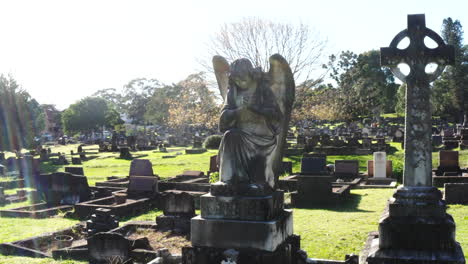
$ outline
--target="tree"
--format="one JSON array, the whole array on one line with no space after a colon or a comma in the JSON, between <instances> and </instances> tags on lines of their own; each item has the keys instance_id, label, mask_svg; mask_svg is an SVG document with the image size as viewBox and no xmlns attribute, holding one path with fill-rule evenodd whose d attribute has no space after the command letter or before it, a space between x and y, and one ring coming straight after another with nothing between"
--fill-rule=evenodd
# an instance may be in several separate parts
<instances>
[{"instance_id":1,"label":"tree","mask_svg":"<svg viewBox=\"0 0 468 264\"><path fill-rule=\"evenodd\" d=\"M388 68L382 68L380 65L380 53L376 50L371 50L358 55L350 51L343 51L338 58L335 56L330 56L330 62L326 66L330 71L331 78L336 82L338 92L336 99L338 111L344 119L355 118L361 115L368 115L378 113L393 112L395 108L396 96L398 85L395 84L393 75Z\"/></svg>"},{"instance_id":2,"label":"tree","mask_svg":"<svg viewBox=\"0 0 468 264\"><path fill-rule=\"evenodd\" d=\"M132 119L132 123L137 124L144 124L145 118L146 109L151 98L157 89L163 87L164 85L155 79L138 78L130 81L129 83L124 86L123 93L121 97L121 105L124 112Z\"/></svg>"},{"instance_id":3,"label":"tree","mask_svg":"<svg viewBox=\"0 0 468 264\"><path fill-rule=\"evenodd\" d=\"M168 122L171 126L179 128L187 125L204 126L208 128L216 127L218 123L219 108L215 101L215 97L212 91L208 90L207 82L202 73L189 75L185 80L183 80L173 87L176 92L177 96L168 99Z\"/></svg>"},{"instance_id":4,"label":"tree","mask_svg":"<svg viewBox=\"0 0 468 264\"><path fill-rule=\"evenodd\" d=\"M323 54L327 42L320 37L319 34L304 24L295 25L270 21L257 18L245 18L238 22L224 24L208 45L208 56L209 60L202 60L202 65L211 72L211 59L213 55L220 55L224 57L229 61L233 61L240 58L247 58L253 63L254 67L260 67L266 71L269 67L269 57L276 53L281 54L289 63L296 80L309 80L310 75L313 70L320 69L320 60Z\"/></svg>"},{"instance_id":5,"label":"tree","mask_svg":"<svg viewBox=\"0 0 468 264\"><path fill-rule=\"evenodd\" d=\"M63 127L67 133L78 133L76 132L87 133L101 129L102 126L113 126L123 123L118 112L105 100L101 98L91 97L87 97L74 104L70 105L70 107L63 112L62 119Z\"/></svg>"},{"instance_id":6,"label":"tree","mask_svg":"<svg viewBox=\"0 0 468 264\"><path fill-rule=\"evenodd\" d=\"M20 86L12 76L5 77L4 75L0 75L0 151L19 151L23 148L32 148L35 144L34 137L38 136L44 127L44 117L39 103L29 95L29 93L22 89Z\"/></svg>"},{"instance_id":7,"label":"tree","mask_svg":"<svg viewBox=\"0 0 468 264\"><path fill-rule=\"evenodd\" d=\"M113 88L107 88L99 90L92 95L92 97L97 97L105 99L108 103L112 104L112 105L117 111L121 112L124 107L123 104L123 99L121 94L117 92L117 89Z\"/></svg>"},{"instance_id":8,"label":"tree","mask_svg":"<svg viewBox=\"0 0 468 264\"><path fill-rule=\"evenodd\" d=\"M436 114L444 116L454 116L459 122L462 118L464 113L468 113L468 102L466 102L468 98L468 48L463 45L463 30L460 22L449 17L443 20L441 35L446 43L454 46L455 50L455 61L454 65L448 67L438 80L433 83L432 98L433 108Z\"/></svg>"}]
</instances>

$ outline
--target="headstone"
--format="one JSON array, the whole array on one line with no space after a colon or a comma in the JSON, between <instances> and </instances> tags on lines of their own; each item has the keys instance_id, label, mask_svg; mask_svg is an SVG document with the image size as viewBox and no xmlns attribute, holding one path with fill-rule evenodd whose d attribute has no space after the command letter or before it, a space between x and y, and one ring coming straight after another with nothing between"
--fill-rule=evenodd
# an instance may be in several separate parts
<instances>
[{"instance_id":1,"label":"headstone","mask_svg":"<svg viewBox=\"0 0 468 264\"><path fill-rule=\"evenodd\" d=\"M41 149L40 154L40 160L42 161L46 161L50 158L49 157L48 153L46 149Z\"/></svg>"},{"instance_id":2,"label":"headstone","mask_svg":"<svg viewBox=\"0 0 468 264\"><path fill-rule=\"evenodd\" d=\"M301 163L301 174L308 174L313 175L322 174L326 173L326 156L317 154L315 155L310 155L302 158Z\"/></svg>"},{"instance_id":3,"label":"headstone","mask_svg":"<svg viewBox=\"0 0 468 264\"><path fill-rule=\"evenodd\" d=\"M444 186L444 190L445 200L447 204L468 204L468 183L445 183Z\"/></svg>"},{"instance_id":4,"label":"headstone","mask_svg":"<svg viewBox=\"0 0 468 264\"><path fill-rule=\"evenodd\" d=\"M439 166L445 168L459 168L459 152L457 151L440 151L439 154Z\"/></svg>"},{"instance_id":5,"label":"headstone","mask_svg":"<svg viewBox=\"0 0 468 264\"><path fill-rule=\"evenodd\" d=\"M152 164L149 160L145 159L135 159L131 161L129 176L154 176L152 165Z\"/></svg>"},{"instance_id":6,"label":"headstone","mask_svg":"<svg viewBox=\"0 0 468 264\"><path fill-rule=\"evenodd\" d=\"M72 164L75 165L81 165L82 163L80 158L72 157Z\"/></svg>"},{"instance_id":7,"label":"headstone","mask_svg":"<svg viewBox=\"0 0 468 264\"><path fill-rule=\"evenodd\" d=\"M393 174L393 164L392 160L387 160L386 163L386 176L387 178L391 178ZM367 171L369 179L370 178L374 177L374 161L372 160L368 160L367 167Z\"/></svg>"},{"instance_id":8,"label":"headstone","mask_svg":"<svg viewBox=\"0 0 468 264\"><path fill-rule=\"evenodd\" d=\"M3 163L5 160L5 153L1 152L0 153L0 163Z\"/></svg>"},{"instance_id":9,"label":"headstone","mask_svg":"<svg viewBox=\"0 0 468 264\"><path fill-rule=\"evenodd\" d=\"M130 176L129 178L129 182L127 192L130 195L144 196L151 197L157 194L158 190L158 178L154 176Z\"/></svg>"},{"instance_id":10,"label":"headstone","mask_svg":"<svg viewBox=\"0 0 468 264\"><path fill-rule=\"evenodd\" d=\"M0 176L6 175L5 174L5 167L4 166L0 164Z\"/></svg>"},{"instance_id":11,"label":"headstone","mask_svg":"<svg viewBox=\"0 0 468 264\"><path fill-rule=\"evenodd\" d=\"M77 149L78 154L79 153L82 153L83 151L83 145L79 145Z\"/></svg>"},{"instance_id":12,"label":"headstone","mask_svg":"<svg viewBox=\"0 0 468 264\"><path fill-rule=\"evenodd\" d=\"M132 157L131 152L130 154L130 149L127 147L120 147L120 158L123 159L131 159Z\"/></svg>"},{"instance_id":13,"label":"headstone","mask_svg":"<svg viewBox=\"0 0 468 264\"><path fill-rule=\"evenodd\" d=\"M362 139L362 148L365 149L371 149L372 143L372 139L367 137L366 137Z\"/></svg>"},{"instance_id":14,"label":"headstone","mask_svg":"<svg viewBox=\"0 0 468 264\"><path fill-rule=\"evenodd\" d=\"M162 194L163 210L164 215L160 215L155 219L159 230L171 230L182 233L186 233L190 232L190 221L195 215L195 204L193 196L185 192L165 192Z\"/></svg>"},{"instance_id":15,"label":"headstone","mask_svg":"<svg viewBox=\"0 0 468 264\"><path fill-rule=\"evenodd\" d=\"M69 173L59 172L54 173L41 175L36 178L36 187L38 191L44 195L47 203L52 204L76 204L85 201L89 200L91 197L91 191L87 182L87 178L83 176L73 175Z\"/></svg>"},{"instance_id":16,"label":"headstone","mask_svg":"<svg viewBox=\"0 0 468 264\"><path fill-rule=\"evenodd\" d=\"M367 264L377 264L388 263L397 264L410 263L415 264L438 263L465 263L463 251L460 246L455 240L455 224L452 217L446 213L446 206L441 199L442 195L438 189L432 186L432 146L431 142L432 126L430 95L430 82L434 81L442 72L446 64L452 64L454 60L454 47L446 45L439 35L426 27L424 15L408 15L408 28L402 31L393 39L388 48L381 48L381 65L390 67L395 76L407 84L406 95L404 171L403 172L403 186L400 186L388 204L388 212L379 220L379 236L371 241L367 260ZM406 63L412 71L406 77L397 67L399 63ZM438 44L438 48L430 49L425 47L424 37L430 38ZM438 63L435 73L425 73L426 65L432 62ZM405 37L409 38L410 45L403 50L396 47Z\"/></svg>"},{"instance_id":17,"label":"headstone","mask_svg":"<svg viewBox=\"0 0 468 264\"><path fill-rule=\"evenodd\" d=\"M117 233L97 233L87 239L89 259L91 263L114 263L121 264L126 263L130 260L130 255L131 245L129 240L122 235Z\"/></svg>"},{"instance_id":18,"label":"headstone","mask_svg":"<svg viewBox=\"0 0 468 264\"><path fill-rule=\"evenodd\" d=\"M387 169L386 154L385 152L375 152L373 153L374 177L377 178L385 178L387 177L386 173Z\"/></svg>"},{"instance_id":19,"label":"headstone","mask_svg":"<svg viewBox=\"0 0 468 264\"><path fill-rule=\"evenodd\" d=\"M210 158L209 172L208 174L212 173L213 172L217 172L219 171L218 156L216 155L212 156Z\"/></svg>"},{"instance_id":20,"label":"headstone","mask_svg":"<svg viewBox=\"0 0 468 264\"><path fill-rule=\"evenodd\" d=\"M65 167L65 172L70 173L74 175L80 175L84 176L84 172L83 167Z\"/></svg>"},{"instance_id":21,"label":"headstone","mask_svg":"<svg viewBox=\"0 0 468 264\"><path fill-rule=\"evenodd\" d=\"M335 160L335 176L339 178L343 177L350 178L354 178L359 176L359 161L357 160Z\"/></svg>"}]
</instances>

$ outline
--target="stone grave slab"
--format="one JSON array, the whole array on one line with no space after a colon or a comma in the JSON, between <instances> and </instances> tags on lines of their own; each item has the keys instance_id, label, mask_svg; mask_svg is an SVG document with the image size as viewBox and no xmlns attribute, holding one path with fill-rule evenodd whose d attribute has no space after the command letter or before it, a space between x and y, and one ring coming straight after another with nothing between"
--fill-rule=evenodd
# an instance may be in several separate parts
<instances>
[{"instance_id":1,"label":"stone grave slab","mask_svg":"<svg viewBox=\"0 0 468 264\"><path fill-rule=\"evenodd\" d=\"M65 172L70 173L74 175L80 175L84 176L84 172L83 167L65 167Z\"/></svg>"},{"instance_id":2,"label":"stone grave slab","mask_svg":"<svg viewBox=\"0 0 468 264\"><path fill-rule=\"evenodd\" d=\"M392 160L386 160L386 176L387 178L391 178L393 175L393 164ZM367 170L368 178L370 178L374 177L374 165L373 167L374 162L373 160L369 160L367 164Z\"/></svg>"},{"instance_id":3,"label":"stone grave slab","mask_svg":"<svg viewBox=\"0 0 468 264\"><path fill-rule=\"evenodd\" d=\"M445 184L444 185L444 194L445 200L447 204L468 204L468 183L447 183Z\"/></svg>"},{"instance_id":4,"label":"stone grave slab","mask_svg":"<svg viewBox=\"0 0 468 264\"><path fill-rule=\"evenodd\" d=\"M186 192L163 192L162 196L163 212L164 214L157 217L156 220L157 225L160 230L171 230L175 231L179 233L190 233L190 219L195 216L195 205L194 196Z\"/></svg>"},{"instance_id":5,"label":"stone grave slab","mask_svg":"<svg viewBox=\"0 0 468 264\"><path fill-rule=\"evenodd\" d=\"M154 176L152 165L152 164L149 160L143 159L135 159L131 161L129 176Z\"/></svg>"},{"instance_id":6,"label":"stone grave slab","mask_svg":"<svg viewBox=\"0 0 468 264\"><path fill-rule=\"evenodd\" d=\"M327 174L326 165L326 156L324 155L310 155L302 158L301 163L301 174L306 175L310 175Z\"/></svg>"},{"instance_id":7,"label":"stone grave slab","mask_svg":"<svg viewBox=\"0 0 468 264\"><path fill-rule=\"evenodd\" d=\"M354 178L359 177L359 161L357 160L335 160L335 171L334 173L335 177L340 178Z\"/></svg>"}]
</instances>

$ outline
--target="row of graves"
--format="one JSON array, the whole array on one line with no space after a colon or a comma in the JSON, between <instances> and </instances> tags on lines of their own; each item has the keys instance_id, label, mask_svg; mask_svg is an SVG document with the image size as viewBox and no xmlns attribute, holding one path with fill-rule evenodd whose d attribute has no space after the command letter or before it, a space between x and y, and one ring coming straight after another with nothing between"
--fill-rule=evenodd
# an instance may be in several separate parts
<instances>
[{"instance_id":1,"label":"row of graves","mask_svg":"<svg viewBox=\"0 0 468 264\"><path fill-rule=\"evenodd\" d=\"M434 143L443 144L443 148L446 150L451 150L459 147L463 150L468 148L468 128L461 126L460 125L457 129L449 128L442 130L441 135L435 136L433 136L433 139Z\"/></svg>"},{"instance_id":2,"label":"row of graves","mask_svg":"<svg viewBox=\"0 0 468 264\"><path fill-rule=\"evenodd\" d=\"M281 189L291 193L291 206L295 207L312 208L318 205L336 204L344 201L349 195L352 188L396 188L396 180L392 178L392 161L386 159L386 152L374 152L374 160L369 160L367 164L367 173L360 172L359 164L359 160L337 160L332 164L327 164L326 155L320 154L308 154L303 157L301 161L301 171L298 173L291 173L291 175L279 180L279 185Z\"/></svg>"},{"instance_id":3,"label":"row of graves","mask_svg":"<svg viewBox=\"0 0 468 264\"><path fill-rule=\"evenodd\" d=\"M240 264L304 264L309 263L326 264L399 264L407 263L422 264L435 263L465 264L461 246L455 240L455 224L452 217L446 213L446 207L439 190L432 186L431 159L427 158L421 164L421 155L431 157L429 108L428 97L421 95L421 90L414 87L415 83L409 79L406 106L410 108L407 117L408 131L413 130L406 139L404 185L398 188L383 214L379 224L379 232L371 233L360 256L347 255L344 261L310 259L300 246L300 237L293 233L293 212L285 207L284 190L291 192L293 206L307 207L317 202L339 201L348 197L350 188L365 188L370 186L395 187L394 181L391 177L392 163L386 159L386 152L375 152L373 160L368 162L368 174L360 173L358 161L342 160L328 166L325 155L304 155L301 165L301 172L282 179L272 193L254 196L249 193L240 193L234 196L225 195L223 185L209 184L209 177L202 172L190 171L164 181L154 174L150 161L136 159L132 161L129 176L109 185L97 184L95 188L89 186L83 172L40 174L31 178L30 184L37 189L39 199L44 200L46 210L64 206L70 207L71 214L86 220L70 228L22 240L0 244L0 253L6 255L83 260L93 263L168 263L199 264L203 263ZM409 15L408 20L408 36L411 44L422 42L421 33L427 34L423 15ZM155 208L162 209L163 213L153 221L130 222L120 227L119 218L140 213ZM39 203L17 211L15 217L35 217L39 215ZM395 54L397 40L381 52L384 63ZM218 171L218 157L211 157L209 175ZM438 41L440 46L431 53L434 57L448 48L442 41ZM8 217L8 210L0 210L1 217ZM198 200L201 215L195 215ZM289 171L292 164L285 164L284 169ZM415 99L422 100L421 104L412 103ZM421 121L421 127L410 125ZM421 57L410 52L406 56ZM429 90L429 85L419 87ZM30 213L22 215L18 211ZM431 33L432 38L439 35ZM419 78L426 75L418 73Z\"/></svg>"},{"instance_id":4,"label":"row of graves","mask_svg":"<svg viewBox=\"0 0 468 264\"><path fill-rule=\"evenodd\" d=\"M433 177L432 175L433 186L439 187L443 187L444 191L445 201L449 204L468 204L468 168L460 168L459 157L459 151L454 151L444 150L439 152L439 164L437 168L433 170Z\"/></svg>"},{"instance_id":5,"label":"row of graves","mask_svg":"<svg viewBox=\"0 0 468 264\"><path fill-rule=\"evenodd\" d=\"M364 155L371 154L378 151L389 151L390 145L387 143L390 139L387 134L383 129L370 129L366 128L345 129L345 128L333 130L327 128L323 129L304 129L305 132L296 136L290 131L287 138L288 142L286 152L287 155L299 155L303 153L313 152L328 155ZM292 148L292 142L296 142L295 148ZM400 133L394 132L399 135Z\"/></svg>"}]
</instances>

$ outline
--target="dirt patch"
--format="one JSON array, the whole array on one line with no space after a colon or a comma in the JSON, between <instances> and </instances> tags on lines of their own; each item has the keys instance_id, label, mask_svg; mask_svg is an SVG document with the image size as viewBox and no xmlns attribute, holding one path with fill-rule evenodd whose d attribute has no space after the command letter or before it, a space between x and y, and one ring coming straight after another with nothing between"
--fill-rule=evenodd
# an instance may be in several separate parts
<instances>
[{"instance_id":1,"label":"dirt patch","mask_svg":"<svg viewBox=\"0 0 468 264\"><path fill-rule=\"evenodd\" d=\"M137 228L135 232L128 236L129 239L136 239L140 238L147 237L150 243L151 247L155 250L165 248L167 248L171 254L180 254L183 247L191 246L191 243L187 236L172 233L171 231L164 232L153 230L154 229Z\"/></svg>"}]
</instances>

